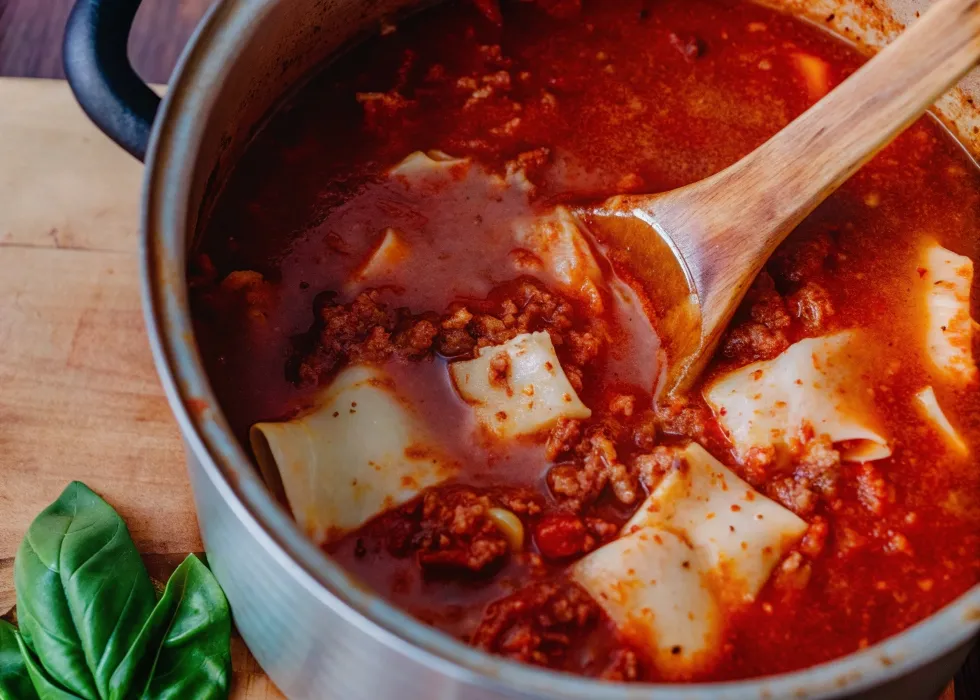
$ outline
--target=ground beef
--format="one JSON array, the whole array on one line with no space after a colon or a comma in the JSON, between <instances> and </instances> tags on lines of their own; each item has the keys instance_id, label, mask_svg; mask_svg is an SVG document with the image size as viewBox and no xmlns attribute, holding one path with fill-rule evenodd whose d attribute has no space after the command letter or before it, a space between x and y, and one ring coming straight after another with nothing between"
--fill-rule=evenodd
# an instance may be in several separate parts
<instances>
[{"instance_id":1,"label":"ground beef","mask_svg":"<svg viewBox=\"0 0 980 700\"><path fill-rule=\"evenodd\" d=\"M825 517L817 515L811 521L807 531L801 541L799 550L810 559L814 560L823 553L830 530L829 525Z\"/></svg>"},{"instance_id":2,"label":"ground beef","mask_svg":"<svg viewBox=\"0 0 980 700\"><path fill-rule=\"evenodd\" d=\"M634 446L639 449L645 451L649 451L656 445L659 428L658 429L659 422L654 411L650 410L646 410L639 417L633 427L632 441Z\"/></svg>"},{"instance_id":3,"label":"ground beef","mask_svg":"<svg viewBox=\"0 0 980 700\"><path fill-rule=\"evenodd\" d=\"M491 572L503 564L510 550L507 539L488 516L489 509L507 500L499 493L492 496L464 487L445 487L428 490L422 498L389 511L366 526L362 540L380 543L390 555L399 558L414 555L422 569L428 573L467 572L475 574ZM513 492L513 504L521 504L526 514L540 512L540 501L520 490Z\"/></svg>"},{"instance_id":4,"label":"ground beef","mask_svg":"<svg viewBox=\"0 0 980 700\"><path fill-rule=\"evenodd\" d=\"M634 470L638 475L641 482L651 492L667 474L680 466L676 455L677 451L675 447L660 446L655 448L650 452L636 457L633 464Z\"/></svg>"},{"instance_id":5,"label":"ground beef","mask_svg":"<svg viewBox=\"0 0 980 700\"><path fill-rule=\"evenodd\" d=\"M599 355L603 347L603 340L597 337L592 332L579 332L571 330L563 341L567 348L575 365L586 366L595 360Z\"/></svg>"},{"instance_id":6,"label":"ground beef","mask_svg":"<svg viewBox=\"0 0 980 700\"><path fill-rule=\"evenodd\" d=\"M594 501L608 485L616 499L623 504L634 504L640 492L637 478L632 469L618 460L614 440L603 430L606 426L599 425L591 427L589 433L576 448L576 452L583 455L582 463L568 463L557 465L548 472L548 483L553 494L577 512Z\"/></svg>"},{"instance_id":7,"label":"ground beef","mask_svg":"<svg viewBox=\"0 0 980 700\"><path fill-rule=\"evenodd\" d=\"M786 329L791 325L792 320L787 308L786 302L776 289L774 281L767 272L762 271L756 278L746 296L745 304L748 305L750 318L754 321L762 324L772 331Z\"/></svg>"},{"instance_id":8,"label":"ground beef","mask_svg":"<svg viewBox=\"0 0 980 700\"><path fill-rule=\"evenodd\" d=\"M619 682L636 681L640 675L640 664L638 656L634 650L620 647L609 654L605 667L599 675L600 678L607 681Z\"/></svg>"},{"instance_id":9,"label":"ground beef","mask_svg":"<svg viewBox=\"0 0 980 700\"><path fill-rule=\"evenodd\" d=\"M883 515L887 506L895 501L895 489L873 463L866 463L859 466L856 473L858 499L867 510L877 516Z\"/></svg>"},{"instance_id":10,"label":"ground beef","mask_svg":"<svg viewBox=\"0 0 980 700\"><path fill-rule=\"evenodd\" d=\"M788 285L800 283L807 279L813 279L821 275L830 256L835 251L836 245L829 232L821 232L806 237L799 235L790 236L777 250L766 267L778 284Z\"/></svg>"},{"instance_id":11,"label":"ground beef","mask_svg":"<svg viewBox=\"0 0 980 700\"><path fill-rule=\"evenodd\" d=\"M581 435L581 421L562 416L558 421L550 433L546 445L546 458L550 461L555 461L563 454L573 449L577 444Z\"/></svg>"},{"instance_id":12,"label":"ground beef","mask_svg":"<svg viewBox=\"0 0 980 700\"><path fill-rule=\"evenodd\" d=\"M723 339L722 352L725 357L741 363L747 363L759 360L772 359L789 347L788 339L782 330L773 330L763 324L756 321L748 321L736 325L729 330Z\"/></svg>"},{"instance_id":13,"label":"ground beef","mask_svg":"<svg viewBox=\"0 0 980 700\"><path fill-rule=\"evenodd\" d=\"M399 352L407 357L414 359L420 359L428 354L439 331L435 323L426 319L422 319L413 322L395 336L394 345Z\"/></svg>"},{"instance_id":14,"label":"ground beef","mask_svg":"<svg viewBox=\"0 0 980 700\"><path fill-rule=\"evenodd\" d=\"M829 320L836 313L829 292L822 286L814 282L808 282L789 297L788 302L793 315L799 319L808 332L816 335L826 330Z\"/></svg>"},{"instance_id":15,"label":"ground beef","mask_svg":"<svg viewBox=\"0 0 980 700\"><path fill-rule=\"evenodd\" d=\"M776 570L773 577L773 585L775 589L782 592L785 598L803 590L808 584L812 574L812 565L802 556L801 552L796 551L787 556Z\"/></svg>"},{"instance_id":16,"label":"ground beef","mask_svg":"<svg viewBox=\"0 0 980 700\"><path fill-rule=\"evenodd\" d=\"M468 570L472 572L480 572L502 562L510 549L506 538L488 517L488 512L492 505L489 498L465 489L428 491L423 498L420 531L416 538L419 564L425 569Z\"/></svg>"},{"instance_id":17,"label":"ground beef","mask_svg":"<svg viewBox=\"0 0 980 700\"><path fill-rule=\"evenodd\" d=\"M517 158L506 163L506 172L508 176L513 176L519 173L523 173L525 177L531 180L536 180L548 164L550 159L550 150L547 148L539 148L534 150L520 153Z\"/></svg>"},{"instance_id":18,"label":"ground beef","mask_svg":"<svg viewBox=\"0 0 980 700\"><path fill-rule=\"evenodd\" d=\"M312 385L327 382L344 364L357 362L382 363L394 357L417 360L437 352L450 359L468 359L474 357L479 348L505 343L521 333L547 331L558 352L565 372L576 391L583 390L583 369L597 362L607 342L608 334L601 319L579 319L572 304L565 297L547 290L541 283L529 278L523 278L494 289L486 300L453 304L442 317L432 313L416 315L404 308L392 309L382 302L379 290L365 290L348 304L337 303L335 293L326 292L318 296L315 305L315 322L309 331L296 341L296 351L290 363L290 372L298 383ZM502 359L494 358L492 381L506 382L507 372Z\"/></svg>"},{"instance_id":19,"label":"ground beef","mask_svg":"<svg viewBox=\"0 0 980 700\"><path fill-rule=\"evenodd\" d=\"M587 528L592 535L604 544L616 538L620 530L620 526L612 522L596 517L585 517L584 520Z\"/></svg>"},{"instance_id":20,"label":"ground beef","mask_svg":"<svg viewBox=\"0 0 980 700\"><path fill-rule=\"evenodd\" d=\"M296 377L302 384L316 384L330 378L340 367L349 362L383 362L397 353L414 358L423 356L429 352L438 329L431 319L413 316L404 309L391 310L379 301L379 293L374 289L359 294L350 304L335 303L333 294L327 293L319 296L315 306L316 319L311 331L298 343L307 353L301 353L297 363Z\"/></svg>"},{"instance_id":21,"label":"ground beef","mask_svg":"<svg viewBox=\"0 0 980 700\"><path fill-rule=\"evenodd\" d=\"M763 468L761 474L755 475L754 482L765 482L764 489L767 495L802 517L810 516L816 510L820 500L832 501L837 495L840 472L840 455L833 447L827 436L812 438L803 446L791 465L792 473L787 475L768 478L767 470L773 467L770 463Z\"/></svg>"},{"instance_id":22,"label":"ground beef","mask_svg":"<svg viewBox=\"0 0 980 700\"><path fill-rule=\"evenodd\" d=\"M669 32L668 38L672 46L678 50L687 62L692 63L704 54L706 47L705 43L696 36L689 34L678 34L674 32Z\"/></svg>"},{"instance_id":23,"label":"ground beef","mask_svg":"<svg viewBox=\"0 0 980 700\"><path fill-rule=\"evenodd\" d=\"M797 478L806 480L809 487L824 497L830 499L836 497L841 465L840 453L834 448L828 436L822 436L810 440L806 443L801 454L798 459L795 471Z\"/></svg>"},{"instance_id":24,"label":"ground beef","mask_svg":"<svg viewBox=\"0 0 980 700\"><path fill-rule=\"evenodd\" d=\"M717 454L725 454L730 446L729 442L710 409L703 401L679 398L661 403L656 407L656 419L659 431L668 435L687 438L699 443L710 452ZM644 430L650 431L649 427Z\"/></svg>"},{"instance_id":25,"label":"ground beef","mask_svg":"<svg viewBox=\"0 0 980 700\"><path fill-rule=\"evenodd\" d=\"M536 490L525 487L509 487L499 492L492 492L490 496L504 508L518 515L535 516L542 512L544 497Z\"/></svg>"},{"instance_id":26,"label":"ground beef","mask_svg":"<svg viewBox=\"0 0 980 700\"><path fill-rule=\"evenodd\" d=\"M613 414L628 418L632 416L635 409L636 400L634 396L629 394L621 394L613 397L609 403L609 411Z\"/></svg>"},{"instance_id":27,"label":"ground beef","mask_svg":"<svg viewBox=\"0 0 980 700\"><path fill-rule=\"evenodd\" d=\"M474 645L487 651L519 661L554 668L561 668L574 642L590 632L601 618L601 610L585 590L570 582L548 582L534 584L491 604L487 609L471 640Z\"/></svg>"},{"instance_id":28,"label":"ground beef","mask_svg":"<svg viewBox=\"0 0 980 700\"><path fill-rule=\"evenodd\" d=\"M384 93L374 92L356 93L356 100L362 107L364 111L364 125L367 130L380 133L389 130L393 122L401 124L408 120L410 113L414 112L418 106L417 101L407 99L395 89Z\"/></svg>"},{"instance_id":29,"label":"ground beef","mask_svg":"<svg viewBox=\"0 0 980 700\"><path fill-rule=\"evenodd\" d=\"M765 489L767 495L801 517L806 517L814 512L819 500L817 494L809 488L809 482L804 479L798 479L793 476L786 476L772 480L766 484Z\"/></svg>"}]
</instances>

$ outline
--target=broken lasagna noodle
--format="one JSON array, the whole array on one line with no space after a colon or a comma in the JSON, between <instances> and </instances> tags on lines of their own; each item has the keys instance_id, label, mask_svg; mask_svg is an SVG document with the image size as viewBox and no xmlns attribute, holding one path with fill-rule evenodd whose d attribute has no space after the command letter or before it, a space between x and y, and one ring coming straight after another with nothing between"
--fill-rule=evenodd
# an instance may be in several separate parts
<instances>
[{"instance_id":1,"label":"broken lasagna noodle","mask_svg":"<svg viewBox=\"0 0 980 700\"><path fill-rule=\"evenodd\" d=\"M586 225L588 204L618 193L659 191L704 177L745 154L855 70L862 60L847 45L772 10L737 0L481 1L444 4L386 30L317 77L258 135L219 199L190 270L197 337L226 416L304 532L381 596L467 644L513 660L611 681L712 681L764 675L806 667L873 644L931 614L980 580L980 435L972 261L980 254L980 171L930 117L921 120L848 182L786 240L756 279L697 388L681 396L659 392L666 351L658 339L657 289L641 283L629 251L611 248Z\"/></svg>"}]
</instances>

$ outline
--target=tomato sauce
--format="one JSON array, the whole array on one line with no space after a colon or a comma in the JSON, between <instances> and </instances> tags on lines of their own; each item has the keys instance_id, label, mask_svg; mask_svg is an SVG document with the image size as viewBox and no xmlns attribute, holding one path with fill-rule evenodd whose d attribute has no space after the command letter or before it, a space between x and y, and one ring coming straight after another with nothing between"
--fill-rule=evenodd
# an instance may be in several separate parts
<instances>
[{"instance_id":1,"label":"tomato sauce","mask_svg":"<svg viewBox=\"0 0 980 700\"><path fill-rule=\"evenodd\" d=\"M742 0L588 0L578 3L504 2L501 25L465 2L449 2L399 23L328 66L276 111L225 184L190 271L197 340L223 411L242 441L257 421L284 419L305 408L328 377L305 383L296 379L297 347L310 342L317 304L351 305L358 292L348 282L386 227L403 227L425 261L377 290L374 303L446 318L455 303L499 319L516 283L505 263L511 247L498 234L506 222L563 202L588 203L622 192L658 192L693 182L726 167L762 143L859 67L865 59L856 49L812 25ZM891 439L893 456L867 465L840 464L834 496L788 502L811 526L800 547L805 575L781 569L729 628L720 662L688 680L732 680L802 668L864 648L928 616L980 581L980 397L975 386L936 385L918 352L923 310L910 276L923 242L929 238L958 253L980 261L980 169L935 119L926 116L913 125L805 220L775 255L735 320L704 380L810 337L857 326L883 348L866 375ZM435 492L435 498L510 507L524 524L526 551L478 569L471 555L497 548L482 520L457 543L464 572L423 567L403 552L439 529L439 503L419 500L397 509L328 547L332 555L390 600L451 635L513 658L613 680L659 680L655 671L562 576L569 562L614 537L646 493L637 475L605 474L594 493L578 493L568 482L606 442L625 466L656 444L693 438L770 498L785 475L742 468L696 390L682 407L657 406L654 398L659 352L647 290L633 283L628 256L592 245L607 277L622 287L603 289L604 312L597 316L574 299L558 334L562 364L581 371L581 397L595 412L589 423L551 434L544 464L539 440L508 446L472 440L474 421L447 378L444 332L423 360L388 362L456 453L468 456L457 486L474 493ZM432 149L472 160L488 173L503 173L521 158L536 193L530 201L510 193L490 198L479 176L457 183L450 196L410 197L393 189L384 172L413 151ZM970 449L969 457L953 457L914 407L913 394L930 382ZM516 644L521 635L552 642Z\"/></svg>"}]
</instances>

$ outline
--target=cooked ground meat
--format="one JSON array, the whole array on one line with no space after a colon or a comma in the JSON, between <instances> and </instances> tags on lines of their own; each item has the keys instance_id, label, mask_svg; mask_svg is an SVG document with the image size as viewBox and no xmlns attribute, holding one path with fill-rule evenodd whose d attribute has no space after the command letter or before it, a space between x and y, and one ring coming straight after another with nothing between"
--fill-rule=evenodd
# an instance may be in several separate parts
<instances>
[{"instance_id":1,"label":"cooked ground meat","mask_svg":"<svg viewBox=\"0 0 980 700\"><path fill-rule=\"evenodd\" d=\"M518 661L552 667L561 667L576 638L581 637L594 628L601 616L601 611L585 590L572 582L551 583L534 584L494 603L489 606L472 638L472 643L480 648Z\"/></svg>"},{"instance_id":2,"label":"cooked ground meat","mask_svg":"<svg viewBox=\"0 0 980 700\"><path fill-rule=\"evenodd\" d=\"M605 667L599 676L603 680L616 682L633 681L639 677L640 671L640 664L637 653L633 649L619 648L610 653Z\"/></svg>"},{"instance_id":3,"label":"cooked ground meat","mask_svg":"<svg viewBox=\"0 0 980 700\"><path fill-rule=\"evenodd\" d=\"M534 516L542 512L543 508L544 497L536 490L526 487L511 487L499 492L491 493L492 498L506 509L518 515Z\"/></svg>"},{"instance_id":4,"label":"cooked ground meat","mask_svg":"<svg viewBox=\"0 0 980 700\"><path fill-rule=\"evenodd\" d=\"M414 359L425 357L432 348L433 342L439 331L435 323L425 318L411 323L403 330L395 335L394 344L398 352L407 357Z\"/></svg>"},{"instance_id":5,"label":"cooked ground meat","mask_svg":"<svg viewBox=\"0 0 980 700\"><path fill-rule=\"evenodd\" d=\"M694 62L705 53L706 46L702 40L695 36L690 34L680 35L674 32L669 32L668 38L672 46L678 50L687 62Z\"/></svg>"},{"instance_id":6,"label":"cooked ground meat","mask_svg":"<svg viewBox=\"0 0 980 700\"><path fill-rule=\"evenodd\" d=\"M798 479L793 476L786 476L772 480L766 484L765 489L767 495L801 517L805 517L813 513L818 503L818 496L809 487L809 482L804 479Z\"/></svg>"},{"instance_id":7,"label":"cooked ground meat","mask_svg":"<svg viewBox=\"0 0 980 700\"><path fill-rule=\"evenodd\" d=\"M582 369L598 360L607 341L607 333L601 320L577 317L573 305L563 296L549 291L535 279L523 278L493 290L486 300L453 304L442 317L430 313L415 315L405 308L392 309L380 301L379 290L365 290L348 304L336 303L334 293L320 294L315 305L315 321L309 332L298 341L296 355L292 363L294 377L301 384L317 384L329 380L344 364L356 362L380 363L394 357L416 360L437 352L450 359L470 359L479 348L504 343L523 333L547 331L556 347L565 372L576 391L582 391ZM494 358L492 382L506 382L505 357Z\"/></svg>"},{"instance_id":8,"label":"cooked ground meat","mask_svg":"<svg viewBox=\"0 0 980 700\"><path fill-rule=\"evenodd\" d=\"M793 315L800 320L809 333L817 334L825 330L830 318L836 313L829 292L816 282L808 282L789 297L788 303Z\"/></svg>"},{"instance_id":9,"label":"cooked ground meat","mask_svg":"<svg viewBox=\"0 0 980 700\"><path fill-rule=\"evenodd\" d=\"M379 301L379 293L373 289L360 294L349 304L333 303L333 294L327 293L317 298L316 320L309 334L313 350L298 361L297 379L303 384L316 384L329 378L346 362L383 362L400 349L408 356L418 356L427 352L433 336L430 331L436 329L430 320L412 317L405 309L391 310ZM415 324L424 324L418 331L414 329ZM392 338L398 327L398 341Z\"/></svg>"},{"instance_id":10,"label":"cooked ground meat","mask_svg":"<svg viewBox=\"0 0 980 700\"><path fill-rule=\"evenodd\" d=\"M618 460L614 441L601 430L601 426L593 426L589 435L580 442L575 452L585 452L581 463L568 463L557 465L548 472L548 483L554 496L566 502L568 506L577 511L595 500L608 485L618 501L625 504L631 504L635 502L639 493L639 485L633 470Z\"/></svg>"},{"instance_id":11,"label":"cooked ground meat","mask_svg":"<svg viewBox=\"0 0 980 700\"><path fill-rule=\"evenodd\" d=\"M658 404L656 408L656 418L658 425L658 431L669 435L687 438L698 442L710 452L723 455L729 448L729 442L710 409L703 401L680 398ZM644 431L650 431L652 427L646 427Z\"/></svg>"},{"instance_id":12,"label":"cooked ground meat","mask_svg":"<svg viewBox=\"0 0 980 700\"><path fill-rule=\"evenodd\" d=\"M856 476L858 497L863 506L874 515L879 516L883 515L888 504L895 502L895 489L873 463L866 463L858 466Z\"/></svg>"},{"instance_id":13,"label":"cooked ground meat","mask_svg":"<svg viewBox=\"0 0 980 700\"><path fill-rule=\"evenodd\" d=\"M753 480L764 484L764 491L772 498L802 517L810 516L816 509L821 498L831 502L837 495L837 487L840 474L840 456L826 435L810 439L802 448L792 464L792 474L769 478L768 471L779 466L771 464L762 465L759 474L753 474Z\"/></svg>"},{"instance_id":14,"label":"cooked ground meat","mask_svg":"<svg viewBox=\"0 0 980 700\"><path fill-rule=\"evenodd\" d=\"M362 107L364 111L364 125L367 130L380 133L390 128L392 122L401 123L409 119L409 113L416 110L418 103L414 100L407 99L400 93L394 89L384 93L377 92L361 93L356 94L357 101Z\"/></svg>"},{"instance_id":15,"label":"cooked ground meat","mask_svg":"<svg viewBox=\"0 0 980 700\"><path fill-rule=\"evenodd\" d=\"M737 325L730 329L723 340L722 351L725 357L743 363L774 358L786 349L790 344L783 330L773 330L763 324L756 321L748 321Z\"/></svg>"},{"instance_id":16,"label":"cooked ground meat","mask_svg":"<svg viewBox=\"0 0 980 700\"><path fill-rule=\"evenodd\" d=\"M802 591L808 585L812 572L812 565L804 559L801 553L797 551L788 555L776 570L773 577L773 586L786 596Z\"/></svg>"},{"instance_id":17,"label":"cooked ground meat","mask_svg":"<svg viewBox=\"0 0 980 700\"><path fill-rule=\"evenodd\" d=\"M633 432L632 441L634 446L640 450L649 451L657 444L658 426L659 422L654 411L650 410L645 410L633 426Z\"/></svg>"},{"instance_id":18,"label":"cooked ground meat","mask_svg":"<svg viewBox=\"0 0 980 700\"><path fill-rule=\"evenodd\" d=\"M621 416L627 418L632 416L635 409L635 404L636 400L634 396L629 394L620 394L613 397L609 404L609 410L612 414Z\"/></svg>"},{"instance_id":19,"label":"cooked ground meat","mask_svg":"<svg viewBox=\"0 0 980 700\"><path fill-rule=\"evenodd\" d=\"M613 540L619 534L620 527L614 523L595 517L585 517L584 519L586 526L590 532L603 543Z\"/></svg>"},{"instance_id":20,"label":"cooked ground meat","mask_svg":"<svg viewBox=\"0 0 980 700\"><path fill-rule=\"evenodd\" d=\"M574 448L581 436L581 421L567 418L563 416L558 421L550 433L546 445L546 458L550 461L555 461L558 457Z\"/></svg>"},{"instance_id":21,"label":"cooked ground meat","mask_svg":"<svg viewBox=\"0 0 980 700\"><path fill-rule=\"evenodd\" d=\"M390 555L400 558L414 554L423 569L431 573L443 571L466 571L476 574L494 570L503 564L510 550L506 537L488 516L489 509L506 499L499 496L493 498L469 488L446 487L427 490L423 497L385 513L367 526L365 537L383 545ZM525 513L539 512L540 505L521 491L513 494L510 510L518 512L512 505L521 503Z\"/></svg>"},{"instance_id":22,"label":"cooked ground meat","mask_svg":"<svg viewBox=\"0 0 980 700\"><path fill-rule=\"evenodd\" d=\"M773 331L788 328L792 322L786 302L776 289L775 284L768 272L762 271L757 277L746 296L745 303L749 305L749 315L752 320L762 324Z\"/></svg>"},{"instance_id":23,"label":"cooked ground meat","mask_svg":"<svg viewBox=\"0 0 980 700\"><path fill-rule=\"evenodd\" d=\"M505 537L487 515L492 504L488 496L480 496L469 490L454 489L429 491L424 495L419 534L416 538L419 564L424 568L453 569L480 572L502 562L510 549Z\"/></svg>"},{"instance_id":24,"label":"cooked ground meat","mask_svg":"<svg viewBox=\"0 0 980 700\"><path fill-rule=\"evenodd\" d=\"M832 443L826 435L810 440L806 443L798 460L795 472L798 479L804 479L808 482L808 486L821 495L827 498L834 498L837 494L837 486L840 474L841 461L839 452L833 448Z\"/></svg>"},{"instance_id":25,"label":"cooked ground meat","mask_svg":"<svg viewBox=\"0 0 980 700\"><path fill-rule=\"evenodd\" d=\"M648 453L637 456L634 461L633 467L640 480L647 489L652 491L667 474L678 466L676 456L676 447L658 446Z\"/></svg>"},{"instance_id":26,"label":"cooked ground meat","mask_svg":"<svg viewBox=\"0 0 980 700\"><path fill-rule=\"evenodd\" d=\"M789 237L777 250L766 267L778 284L799 283L819 276L824 269L826 262L837 246L828 231L806 237L798 235Z\"/></svg>"}]
</instances>

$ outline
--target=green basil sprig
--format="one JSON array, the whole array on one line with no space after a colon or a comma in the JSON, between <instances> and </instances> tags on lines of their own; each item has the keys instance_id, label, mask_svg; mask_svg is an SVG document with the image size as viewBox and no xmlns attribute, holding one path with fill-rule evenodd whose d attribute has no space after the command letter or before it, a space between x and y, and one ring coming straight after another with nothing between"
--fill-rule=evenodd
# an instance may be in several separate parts
<instances>
[{"instance_id":1,"label":"green basil sprig","mask_svg":"<svg viewBox=\"0 0 980 700\"><path fill-rule=\"evenodd\" d=\"M20 649L19 635L16 629L8 622L0 620L0 700L34 700L38 697L35 691L26 665Z\"/></svg>"},{"instance_id":2,"label":"green basil sprig","mask_svg":"<svg viewBox=\"0 0 980 700\"><path fill-rule=\"evenodd\" d=\"M0 626L0 700L28 698L43 700L118 700L180 698L207 700L227 697L230 680L230 613L225 597L211 572L192 554L176 569L158 602L152 584L124 522L110 506L80 482L73 482L31 525L17 553L14 570L19 632L9 625ZM25 677L34 690L26 691Z\"/></svg>"}]
</instances>

